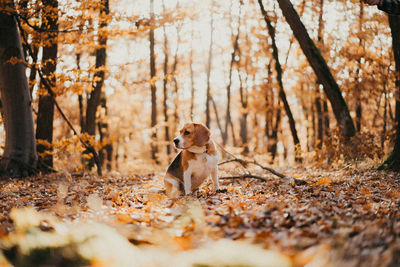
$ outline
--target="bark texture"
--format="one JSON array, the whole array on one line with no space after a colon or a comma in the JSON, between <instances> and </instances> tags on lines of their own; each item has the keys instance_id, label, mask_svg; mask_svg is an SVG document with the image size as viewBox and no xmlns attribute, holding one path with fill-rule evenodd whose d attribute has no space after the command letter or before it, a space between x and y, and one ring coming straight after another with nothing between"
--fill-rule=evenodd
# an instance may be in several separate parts
<instances>
[{"instance_id":1,"label":"bark texture","mask_svg":"<svg viewBox=\"0 0 400 267\"><path fill-rule=\"evenodd\" d=\"M400 94L400 16L393 15L389 15L389 22L392 34L393 50L396 67L396 79L397 93L395 121L396 125L396 130L395 143L393 151L385 161L378 169L383 170L383 169L387 170L400 171L400 98L399 100Z\"/></svg>"},{"instance_id":2,"label":"bark texture","mask_svg":"<svg viewBox=\"0 0 400 267\"><path fill-rule=\"evenodd\" d=\"M38 169L43 172L51 172L53 169L53 158L52 151L53 131L54 109L54 101L52 96L46 92L46 93L39 96L38 112L37 119L36 138L40 141L37 146L37 151L39 156L38 165ZM57 43L58 17L58 1L42 0L43 4L46 8L44 14L42 29L51 31L52 32L47 32L48 38L43 46L43 53L42 58L43 66L42 71L47 80L47 81L52 88L56 88L56 79L55 75L57 63L57 53L58 47ZM41 81L41 88L44 88L43 81Z\"/></svg>"},{"instance_id":3,"label":"bark texture","mask_svg":"<svg viewBox=\"0 0 400 267\"><path fill-rule=\"evenodd\" d=\"M16 20L13 16L0 12L0 86L1 98L3 107L4 121L6 136L4 152L0 162L0 175L8 177L22 177L27 176L33 173L35 169L37 159L36 148L36 144L34 132L30 93L25 72L25 68L20 37ZM18 62L9 62L17 58Z\"/></svg>"}]
</instances>

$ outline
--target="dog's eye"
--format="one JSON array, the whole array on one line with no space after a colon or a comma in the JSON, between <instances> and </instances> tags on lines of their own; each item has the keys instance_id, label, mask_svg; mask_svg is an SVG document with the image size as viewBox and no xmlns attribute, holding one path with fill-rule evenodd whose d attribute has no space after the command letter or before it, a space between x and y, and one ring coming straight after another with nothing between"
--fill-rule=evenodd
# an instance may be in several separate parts
<instances>
[{"instance_id":1,"label":"dog's eye","mask_svg":"<svg viewBox=\"0 0 400 267\"><path fill-rule=\"evenodd\" d=\"M189 135L191 133L187 131L186 132L185 130L184 135Z\"/></svg>"}]
</instances>

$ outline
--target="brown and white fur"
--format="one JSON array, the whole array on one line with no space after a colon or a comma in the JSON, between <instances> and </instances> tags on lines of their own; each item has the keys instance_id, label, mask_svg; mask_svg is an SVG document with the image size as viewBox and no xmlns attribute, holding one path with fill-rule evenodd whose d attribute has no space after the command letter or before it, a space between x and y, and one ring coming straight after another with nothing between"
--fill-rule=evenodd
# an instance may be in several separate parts
<instances>
[{"instance_id":1,"label":"brown and white fur","mask_svg":"<svg viewBox=\"0 0 400 267\"><path fill-rule=\"evenodd\" d=\"M175 158L168 168L164 178L164 182L167 194L171 197L176 197L183 192L187 195L199 187L207 178L211 174L213 183L214 191L219 190L218 171L218 154L214 143L210 138L210 132L208 128L202 124L194 123L186 123L180 131L180 135L174 139L174 144L177 149L182 149Z\"/></svg>"}]
</instances>

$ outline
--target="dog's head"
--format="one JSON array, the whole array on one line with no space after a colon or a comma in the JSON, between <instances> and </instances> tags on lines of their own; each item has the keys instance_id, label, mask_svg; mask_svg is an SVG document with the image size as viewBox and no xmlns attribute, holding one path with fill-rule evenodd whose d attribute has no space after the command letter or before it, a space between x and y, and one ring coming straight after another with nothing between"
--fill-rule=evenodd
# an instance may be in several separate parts
<instances>
[{"instance_id":1,"label":"dog's head","mask_svg":"<svg viewBox=\"0 0 400 267\"><path fill-rule=\"evenodd\" d=\"M181 149L187 149L199 147L199 148L204 146L209 142L210 138L210 132L208 128L202 124L196 123L186 123L180 131L180 135L175 138L174 140L174 144L176 148Z\"/></svg>"}]
</instances>

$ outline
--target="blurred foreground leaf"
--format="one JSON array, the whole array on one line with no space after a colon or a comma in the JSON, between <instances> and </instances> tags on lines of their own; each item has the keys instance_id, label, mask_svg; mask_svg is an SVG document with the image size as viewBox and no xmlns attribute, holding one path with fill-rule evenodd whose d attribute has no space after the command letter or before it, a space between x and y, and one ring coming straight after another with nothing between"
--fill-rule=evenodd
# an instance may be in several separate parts
<instances>
[{"instance_id":1,"label":"blurred foreground leaf","mask_svg":"<svg viewBox=\"0 0 400 267\"><path fill-rule=\"evenodd\" d=\"M156 246L145 245L141 246L134 246L125 237L121 235L113 228L105 225L92 223L62 223L47 215L38 212L31 208L13 209L12 217L16 226L16 231L1 239L1 250L8 261L17 267L44 266L139 266L277 266L291 266L290 260L279 253L266 250L253 244L225 239L207 242L201 248L181 251L174 251ZM183 218L190 217L192 222L200 223L203 218L201 207L197 202L192 202Z\"/></svg>"}]
</instances>

